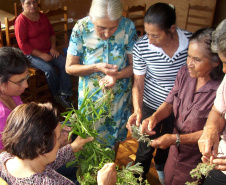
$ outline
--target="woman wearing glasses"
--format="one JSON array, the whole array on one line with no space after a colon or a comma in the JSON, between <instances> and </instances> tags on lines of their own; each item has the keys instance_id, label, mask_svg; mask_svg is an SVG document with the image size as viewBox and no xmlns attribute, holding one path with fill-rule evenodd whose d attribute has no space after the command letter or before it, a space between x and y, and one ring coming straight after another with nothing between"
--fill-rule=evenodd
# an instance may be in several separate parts
<instances>
[{"instance_id":1,"label":"woman wearing glasses","mask_svg":"<svg viewBox=\"0 0 226 185\"><path fill-rule=\"evenodd\" d=\"M12 47L4 47L0 48L0 134L3 130L5 125L6 120L11 111L19 105L23 103L20 97L20 96L25 90L28 86L27 79L28 79L30 75L28 69L30 63L29 61L20 50ZM1 138L1 134L0 135L0 153L3 149L3 146Z\"/></svg>"}]
</instances>

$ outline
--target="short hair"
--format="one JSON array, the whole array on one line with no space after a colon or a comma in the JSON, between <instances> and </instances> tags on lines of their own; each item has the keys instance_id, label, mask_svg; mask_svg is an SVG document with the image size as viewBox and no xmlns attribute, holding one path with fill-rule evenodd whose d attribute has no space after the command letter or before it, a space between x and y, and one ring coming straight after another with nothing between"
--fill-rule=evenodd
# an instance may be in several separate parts
<instances>
[{"instance_id":1,"label":"short hair","mask_svg":"<svg viewBox=\"0 0 226 185\"><path fill-rule=\"evenodd\" d=\"M160 29L165 31L171 28L171 26L175 24L176 22L176 15L174 6L170 4L162 3L157 3L152 5L151 5L146 12L144 17L144 21L145 23L157 25Z\"/></svg>"},{"instance_id":2,"label":"short hair","mask_svg":"<svg viewBox=\"0 0 226 185\"><path fill-rule=\"evenodd\" d=\"M222 63L218 55L218 54L212 52L211 48L212 38L212 34L214 30L213 28L203 28L201 29L196 31L190 38L190 43L193 42L197 42L204 45L205 50L206 54L212 62L219 63L219 64L217 67L213 68L210 74L210 77L214 80L222 80L224 74L222 70Z\"/></svg>"},{"instance_id":3,"label":"short hair","mask_svg":"<svg viewBox=\"0 0 226 185\"><path fill-rule=\"evenodd\" d=\"M224 55L225 57L226 55L226 19L224 19L217 27L215 31L213 31L212 36L213 39L212 40L211 48L214 53L220 53Z\"/></svg>"},{"instance_id":4,"label":"short hair","mask_svg":"<svg viewBox=\"0 0 226 185\"><path fill-rule=\"evenodd\" d=\"M54 131L57 126L59 122L59 116L57 110L49 103L42 104L38 104L34 102L29 103L20 105L15 108L8 117L6 123L2 136L2 139L5 150L9 153L21 159L28 159L32 160L40 155L46 154L52 150L55 144L55 139L56 135L55 135Z\"/></svg>"},{"instance_id":5,"label":"short hair","mask_svg":"<svg viewBox=\"0 0 226 185\"><path fill-rule=\"evenodd\" d=\"M19 74L23 74L30 65L30 62L20 49L12 47L1 47L0 50L0 84L8 82L11 76Z\"/></svg>"},{"instance_id":6,"label":"short hair","mask_svg":"<svg viewBox=\"0 0 226 185\"><path fill-rule=\"evenodd\" d=\"M111 21L119 20L122 16L122 11L123 11L121 3L119 0L92 0L91 8L90 9L89 13L90 17L94 20L100 18L104 18L108 17Z\"/></svg>"}]
</instances>

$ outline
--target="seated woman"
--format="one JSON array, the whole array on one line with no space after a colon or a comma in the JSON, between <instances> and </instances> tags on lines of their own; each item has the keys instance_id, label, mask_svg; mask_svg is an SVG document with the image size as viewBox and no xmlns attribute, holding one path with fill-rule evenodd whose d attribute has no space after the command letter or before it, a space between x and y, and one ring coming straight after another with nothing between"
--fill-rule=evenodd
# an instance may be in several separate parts
<instances>
[{"instance_id":1,"label":"seated woman","mask_svg":"<svg viewBox=\"0 0 226 185\"><path fill-rule=\"evenodd\" d=\"M193 181L189 173L201 160L201 154L198 147L198 141L203 131L204 126L216 95L216 91L223 77L222 64L217 54L211 52L212 28L206 28L198 31L191 37L188 49L187 66L183 66L179 71L174 85L165 101L152 116L146 119L142 123L142 131L152 135L156 133L152 130L159 122L167 117L172 113L174 113L175 118L173 134L166 134L154 140L151 144L152 147L165 149L170 146L170 150L164 170L165 178L165 185L179 185L184 184L188 181Z\"/></svg>"},{"instance_id":2,"label":"seated woman","mask_svg":"<svg viewBox=\"0 0 226 185\"><path fill-rule=\"evenodd\" d=\"M69 96L72 96L72 90L71 77L66 73L65 68L66 58L62 55L60 55L56 48L56 41L55 34L53 28L45 14L39 12L37 0L21 0L23 11L16 20L14 27L17 41L20 48L28 58L31 62L31 66L44 72L52 95L55 101L60 104L65 108L71 107L71 102ZM57 72L54 67L56 67L59 71L59 77Z\"/></svg>"},{"instance_id":3,"label":"seated woman","mask_svg":"<svg viewBox=\"0 0 226 185\"><path fill-rule=\"evenodd\" d=\"M91 137L84 139L78 136L75 141L59 149L60 143L61 125L58 119L58 114L56 110L50 103L43 104L31 103L20 105L14 109L7 119L5 128L2 137L3 142L6 152L2 152L0 155L0 177L4 179L9 184L33 184L46 185L51 184L70 185L74 185L74 183L65 177L64 177L54 170L75 158L74 153L82 149L83 145L93 139ZM116 175L115 167L113 164L109 164L105 169L100 171L99 175L102 175L98 179L99 184L111 184L115 183Z\"/></svg>"},{"instance_id":4,"label":"seated woman","mask_svg":"<svg viewBox=\"0 0 226 185\"><path fill-rule=\"evenodd\" d=\"M28 86L28 85L27 81L30 75L28 69L30 63L29 61L20 50L12 47L3 47L1 48L0 49L0 152L4 149L1 138L1 134L4 128L6 120L11 111L19 105L23 103L20 97L20 96L25 90Z\"/></svg>"}]
</instances>

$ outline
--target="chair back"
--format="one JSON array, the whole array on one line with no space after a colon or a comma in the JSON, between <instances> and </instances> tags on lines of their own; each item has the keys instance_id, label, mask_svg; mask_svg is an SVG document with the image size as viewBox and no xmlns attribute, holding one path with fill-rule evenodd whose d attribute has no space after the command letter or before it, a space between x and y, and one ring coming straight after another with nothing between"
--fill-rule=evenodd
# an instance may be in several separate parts
<instances>
[{"instance_id":1,"label":"chair back","mask_svg":"<svg viewBox=\"0 0 226 185\"><path fill-rule=\"evenodd\" d=\"M185 29L189 31L194 32L198 30L199 29L207 27L212 27L213 20L214 16L214 9L211 8L207 6L195 5L191 5L189 2L188 6L188 10L186 22Z\"/></svg>"},{"instance_id":2,"label":"chair back","mask_svg":"<svg viewBox=\"0 0 226 185\"><path fill-rule=\"evenodd\" d=\"M48 10L45 12L43 13L49 18L51 25L52 25L55 32L56 38L56 46L58 50L62 53L63 52L63 48L67 48L68 46L68 41L69 43L68 36L68 24L67 20L68 20L67 10L67 6L63 6L65 7L63 9L59 8L55 10Z\"/></svg>"},{"instance_id":3,"label":"chair back","mask_svg":"<svg viewBox=\"0 0 226 185\"><path fill-rule=\"evenodd\" d=\"M18 49L18 45L17 43L15 34L14 29L14 24L16 20L17 17L15 17L17 16L13 17L10 21L8 17L5 17L5 27L6 41L6 45L8 46L17 47Z\"/></svg>"},{"instance_id":4,"label":"chair back","mask_svg":"<svg viewBox=\"0 0 226 185\"><path fill-rule=\"evenodd\" d=\"M14 3L14 12L15 16L17 16L21 13L23 12L22 4L20 3L21 4ZM38 10L42 12L41 7L41 0L38 0Z\"/></svg>"},{"instance_id":5,"label":"chair back","mask_svg":"<svg viewBox=\"0 0 226 185\"><path fill-rule=\"evenodd\" d=\"M132 20L134 23L139 36L143 36L144 34L144 23L143 21L146 10L146 4L142 4L144 5L133 6L129 7L131 6L126 6L125 10L123 12L123 16Z\"/></svg>"},{"instance_id":6,"label":"chair back","mask_svg":"<svg viewBox=\"0 0 226 185\"><path fill-rule=\"evenodd\" d=\"M2 34L1 27L0 25L0 47L3 47L3 39ZM1 25L1 21L0 24Z\"/></svg>"}]
</instances>

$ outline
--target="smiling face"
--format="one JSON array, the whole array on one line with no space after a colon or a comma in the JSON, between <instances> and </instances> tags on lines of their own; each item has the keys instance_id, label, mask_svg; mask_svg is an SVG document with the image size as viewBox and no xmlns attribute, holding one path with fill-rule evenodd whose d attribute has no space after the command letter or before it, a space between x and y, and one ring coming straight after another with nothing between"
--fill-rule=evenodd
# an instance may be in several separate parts
<instances>
[{"instance_id":1,"label":"smiling face","mask_svg":"<svg viewBox=\"0 0 226 185\"><path fill-rule=\"evenodd\" d=\"M28 88L27 78L29 75L28 69L26 69L24 73L15 75L13 75L9 78L8 82L4 83L3 82L0 86L0 90L4 95L11 96L19 96L24 92L26 88Z\"/></svg>"},{"instance_id":2,"label":"smiling face","mask_svg":"<svg viewBox=\"0 0 226 185\"><path fill-rule=\"evenodd\" d=\"M96 33L99 38L103 40L107 40L108 39L114 34L118 27L119 23L119 21L118 20L114 21L112 21L108 18L98 18L93 21L93 22L95 30Z\"/></svg>"},{"instance_id":3,"label":"smiling face","mask_svg":"<svg viewBox=\"0 0 226 185\"><path fill-rule=\"evenodd\" d=\"M38 5L37 0L25 0L23 4L22 2L22 5L24 12L29 13L36 13L38 9Z\"/></svg>"},{"instance_id":4,"label":"smiling face","mask_svg":"<svg viewBox=\"0 0 226 185\"><path fill-rule=\"evenodd\" d=\"M144 25L145 31L147 36L149 40L149 43L152 44L157 47L161 47L160 48L167 44L168 41L170 40L171 36L170 34L166 34L166 32L158 27L157 25L153 24L149 23L151 24L145 22Z\"/></svg>"},{"instance_id":5,"label":"smiling face","mask_svg":"<svg viewBox=\"0 0 226 185\"><path fill-rule=\"evenodd\" d=\"M215 62L211 62L210 58L209 58L205 49L205 45L202 44L195 41L191 41L189 45L188 51L187 64L191 78L199 78L210 79L210 74L213 68L219 65L219 64Z\"/></svg>"}]
</instances>

